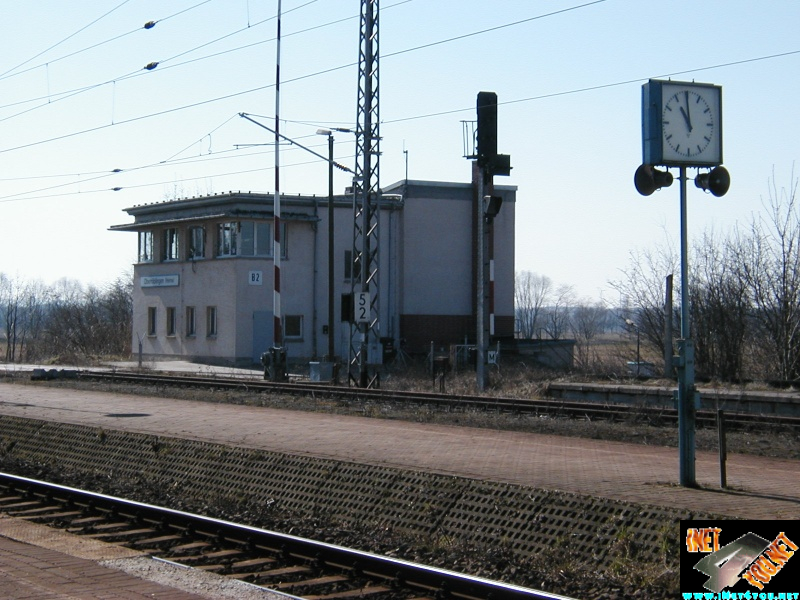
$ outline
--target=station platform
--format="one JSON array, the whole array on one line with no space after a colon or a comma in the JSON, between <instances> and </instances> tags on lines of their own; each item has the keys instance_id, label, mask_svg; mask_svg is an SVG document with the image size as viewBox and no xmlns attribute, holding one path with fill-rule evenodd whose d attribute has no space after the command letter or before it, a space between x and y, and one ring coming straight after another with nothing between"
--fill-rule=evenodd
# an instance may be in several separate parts
<instances>
[{"instance_id":1,"label":"station platform","mask_svg":"<svg viewBox=\"0 0 800 600\"><path fill-rule=\"evenodd\" d=\"M137 551L70 534L53 528L10 517L0 518L0 598L7 600L215 600L288 600L285 596L202 571L182 568L150 557Z\"/></svg>"},{"instance_id":2,"label":"station platform","mask_svg":"<svg viewBox=\"0 0 800 600\"><path fill-rule=\"evenodd\" d=\"M430 424L113 393L85 391L0 382L0 415L156 435L290 454L507 483L656 506L751 519L800 519L800 461L730 454L727 461L728 489L718 488L718 455L699 451L696 456L697 489L678 486L678 449L527 433ZM0 597L17 599L128 598L158 598L163 600L268 598L268 592L248 590L226 591L223 583L198 582L206 573L191 573L181 582L179 573L170 573L167 578L154 581L145 578L156 570L148 557L106 557L84 552L82 537L56 546L31 539L31 532L18 533L31 525L0 517Z\"/></svg>"},{"instance_id":3,"label":"station platform","mask_svg":"<svg viewBox=\"0 0 800 600\"><path fill-rule=\"evenodd\" d=\"M0 383L0 414L194 440L269 451L523 485L545 490L556 490L602 498L751 519L800 519L800 461L732 454L727 459L727 489L719 489L719 455L711 452L696 452L697 489L678 486L678 449L538 434L441 425L204 402Z\"/></svg>"}]
</instances>

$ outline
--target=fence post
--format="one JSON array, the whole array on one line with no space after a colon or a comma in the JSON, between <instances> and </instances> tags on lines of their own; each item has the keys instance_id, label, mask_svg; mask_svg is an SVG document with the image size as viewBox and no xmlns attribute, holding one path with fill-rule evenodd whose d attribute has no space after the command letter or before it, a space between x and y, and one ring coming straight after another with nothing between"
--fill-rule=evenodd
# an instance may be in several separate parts
<instances>
[{"instance_id":1,"label":"fence post","mask_svg":"<svg viewBox=\"0 0 800 600\"><path fill-rule=\"evenodd\" d=\"M717 414L718 437L719 443L719 454L720 476L720 487L724 489L727 485L726 476L726 455L727 451L726 446L726 437L724 417L724 412L718 409Z\"/></svg>"}]
</instances>

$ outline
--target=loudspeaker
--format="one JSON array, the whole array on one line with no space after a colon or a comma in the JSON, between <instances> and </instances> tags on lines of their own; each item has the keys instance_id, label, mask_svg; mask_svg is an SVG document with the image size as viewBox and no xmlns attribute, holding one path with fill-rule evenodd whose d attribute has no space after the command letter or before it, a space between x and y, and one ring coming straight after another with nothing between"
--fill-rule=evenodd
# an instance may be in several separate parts
<instances>
[{"instance_id":1,"label":"loudspeaker","mask_svg":"<svg viewBox=\"0 0 800 600\"><path fill-rule=\"evenodd\" d=\"M726 194L730 186L730 176L728 170L721 166L717 166L708 173L702 173L697 175L695 179L695 186L710 192L716 197L720 197Z\"/></svg>"},{"instance_id":2,"label":"loudspeaker","mask_svg":"<svg viewBox=\"0 0 800 600\"><path fill-rule=\"evenodd\" d=\"M638 167L635 173L634 182L636 189L641 195L648 196L657 190L663 187L669 187L673 181L673 176L667 171L660 171L656 169L651 165L643 164Z\"/></svg>"}]
</instances>

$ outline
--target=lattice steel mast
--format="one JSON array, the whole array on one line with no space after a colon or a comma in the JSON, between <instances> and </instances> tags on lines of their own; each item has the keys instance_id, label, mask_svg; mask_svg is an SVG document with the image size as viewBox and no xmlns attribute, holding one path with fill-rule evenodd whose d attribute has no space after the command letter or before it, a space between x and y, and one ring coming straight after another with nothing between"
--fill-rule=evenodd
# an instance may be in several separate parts
<instances>
[{"instance_id":1,"label":"lattice steel mast","mask_svg":"<svg viewBox=\"0 0 800 600\"><path fill-rule=\"evenodd\" d=\"M369 372L369 362L379 362L377 357L369 357L369 347L380 353L379 302L379 222L380 198L379 175L380 139L379 130L379 75L378 28L379 0L361 0L356 143L356 161L354 185L353 294L356 326L351 328L349 367L349 379L361 387L377 387L379 378Z\"/></svg>"}]
</instances>

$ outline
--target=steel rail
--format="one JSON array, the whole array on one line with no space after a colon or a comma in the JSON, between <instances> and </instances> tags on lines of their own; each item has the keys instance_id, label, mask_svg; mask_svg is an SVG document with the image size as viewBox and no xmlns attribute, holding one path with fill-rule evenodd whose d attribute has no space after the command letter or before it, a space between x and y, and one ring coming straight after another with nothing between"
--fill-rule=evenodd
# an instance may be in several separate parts
<instances>
[{"instance_id":1,"label":"steel rail","mask_svg":"<svg viewBox=\"0 0 800 600\"><path fill-rule=\"evenodd\" d=\"M115 371L82 371L77 375L83 379L99 380L118 383L185 386L265 392L276 394L303 395L318 395L349 400L382 402L391 401L434 405L453 410L474 409L543 416L561 416L573 418L613 420L641 419L653 423L678 423L678 411L674 408L591 402L583 402L558 399L528 399L503 397L355 388L315 383L295 382L271 382L255 379L228 377L204 377L170 374L145 374ZM746 412L726 412L726 426L730 429L744 429L756 426L774 426L800 429L800 417L758 414ZM712 428L718 419L715 410L697 410L696 423Z\"/></svg>"},{"instance_id":2,"label":"steel rail","mask_svg":"<svg viewBox=\"0 0 800 600\"><path fill-rule=\"evenodd\" d=\"M128 518L140 524L150 524L160 531L170 530L191 533L193 537L213 538L249 548L265 550L310 563L336 568L383 583L396 599L400 588L410 591L410 597L419 597L420 593L434 597L473 600L573 600L568 597L419 564L331 544L194 514L4 473L0 473L0 487L15 491L24 489L28 495L41 497L46 503L62 502L74 507L88 507L92 510L112 514L115 519ZM28 510L40 516L40 512Z\"/></svg>"}]
</instances>

